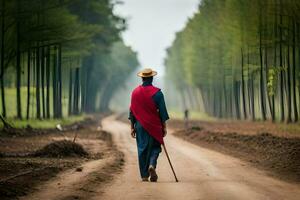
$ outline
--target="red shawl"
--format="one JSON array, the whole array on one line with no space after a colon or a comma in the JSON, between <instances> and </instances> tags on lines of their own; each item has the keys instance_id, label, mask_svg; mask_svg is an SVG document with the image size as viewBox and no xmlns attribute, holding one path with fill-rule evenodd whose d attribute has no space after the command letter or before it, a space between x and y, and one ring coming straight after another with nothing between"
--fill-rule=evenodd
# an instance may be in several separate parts
<instances>
[{"instance_id":1,"label":"red shawl","mask_svg":"<svg viewBox=\"0 0 300 200\"><path fill-rule=\"evenodd\" d=\"M156 105L152 97L156 93L161 89L155 87L151 85L147 86L139 86L132 92L130 109L133 114L137 120L147 132L159 142L163 145L163 129L160 117L159 116L158 110Z\"/></svg>"}]
</instances>

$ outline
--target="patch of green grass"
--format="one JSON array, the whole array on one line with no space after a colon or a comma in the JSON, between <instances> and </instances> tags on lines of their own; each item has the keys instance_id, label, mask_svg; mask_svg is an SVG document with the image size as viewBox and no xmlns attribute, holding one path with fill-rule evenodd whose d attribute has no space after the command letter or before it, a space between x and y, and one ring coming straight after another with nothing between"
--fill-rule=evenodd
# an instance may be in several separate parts
<instances>
[{"instance_id":1,"label":"patch of green grass","mask_svg":"<svg viewBox=\"0 0 300 200\"><path fill-rule=\"evenodd\" d=\"M66 125L67 125L84 120L84 119L88 116L83 114L83 115L76 116L72 116L67 118L59 119L37 120L39 119L22 120L18 120L10 118L7 119L7 123L8 121L13 127L18 128L23 128L29 125L34 128L44 129L49 128L55 128L57 124ZM0 126L2 129L3 124L1 122Z\"/></svg>"},{"instance_id":2,"label":"patch of green grass","mask_svg":"<svg viewBox=\"0 0 300 200\"><path fill-rule=\"evenodd\" d=\"M300 132L300 123L292 123L288 124L280 123L278 125L279 129L285 132L295 134L299 134Z\"/></svg>"},{"instance_id":3,"label":"patch of green grass","mask_svg":"<svg viewBox=\"0 0 300 200\"><path fill-rule=\"evenodd\" d=\"M200 112L196 111L189 111L189 116L191 120L195 120L210 121L215 121L218 119L209 116L205 113ZM175 119L184 119L184 112L181 112L177 110L170 110L169 112L170 118Z\"/></svg>"},{"instance_id":4,"label":"patch of green grass","mask_svg":"<svg viewBox=\"0 0 300 200\"><path fill-rule=\"evenodd\" d=\"M7 113L7 120L13 127L18 128L23 128L29 125L34 128L54 128L57 124L66 125L71 124L75 122L82 121L87 115L73 116L67 116L68 102L67 95L63 92L62 104L63 106L63 113L64 119L47 119L42 120L34 119L36 116L36 105L35 88L33 87L30 88L31 97L30 106L30 118L34 118L28 120L22 119L24 120L20 120L13 118L17 115L16 108L16 89L7 87L5 90L6 109ZM21 105L23 118L27 117L26 116L27 102L27 88L22 86L21 91ZM52 115L52 105L53 107L52 98L52 88L50 91L50 110ZM2 112L2 106L0 106L0 112ZM0 129L3 125L0 121ZM2 103L0 100L0 105ZM42 102L42 96L41 99Z\"/></svg>"},{"instance_id":5,"label":"patch of green grass","mask_svg":"<svg viewBox=\"0 0 300 200\"><path fill-rule=\"evenodd\" d=\"M16 116L17 115L16 106L16 88L12 88L6 87L5 90L5 95L7 118L12 118ZM30 118L35 118L36 114L36 94L35 96L36 91L35 87L31 87L30 90L31 95L30 102ZM22 116L26 118L27 106L27 87L21 87L21 102ZM67 96L68 96L64 90L62 96L63 116L67 117L68 110L67 112L68 107L68 100ZM50 90L50 110L52 116L53 105L52 90L52 88L51 87ZM0 100L0 111L2 114L2 103ZM41 94L40 99L42 102L42 96ZM46 94L46 89L45 91L45 96ZM41 112L42 110L42 105L41 107Z\"/></svg>"}]
</instances>

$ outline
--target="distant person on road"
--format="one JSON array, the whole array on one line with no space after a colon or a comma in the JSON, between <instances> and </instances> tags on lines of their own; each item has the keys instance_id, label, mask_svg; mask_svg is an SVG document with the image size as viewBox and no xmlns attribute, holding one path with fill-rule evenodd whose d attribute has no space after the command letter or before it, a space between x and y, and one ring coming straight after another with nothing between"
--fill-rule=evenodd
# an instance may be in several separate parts
<instances>
[{"instance_id":1,"label":"distant person on road","mask_svg":"<svg viewBox=\"0 0 300 200\"><path fill-rule=\"evenodd\" d=\"M189 111L190 110L186 109L184 111L184 121L185 129L187 130L188 129L189 121Z\"/></svg>"},{"instance_id":2,"label":"distant person on road","mask_svg":"<svg viewBox=\"0 0 300 200\"><path fill-rule=\"evenodd\" d=\"M138 73L137 75L142 78L142 84L133 90L131 97L131 101L129 118L131 122L131 136L136 139L137 143L138 155L140 174L143 181L148 181L149 177L151 182L156 182L158 178L156 171L157 160L160 152L161 152L161 144L163 144L163 137L165 137L167 133L166 126L166 122L169 118L165 103L163 94L160 89L152 85L153 77L158 73L151 69L147 68Z\"/></svg>"}]
</instances>

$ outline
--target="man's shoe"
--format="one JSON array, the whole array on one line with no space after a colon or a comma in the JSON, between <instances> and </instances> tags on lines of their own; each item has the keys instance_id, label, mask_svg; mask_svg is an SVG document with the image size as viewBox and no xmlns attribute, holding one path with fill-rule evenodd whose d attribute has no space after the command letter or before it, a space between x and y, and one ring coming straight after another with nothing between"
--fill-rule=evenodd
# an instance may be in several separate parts
<instances>
[{"instance_id":1,"label":"man's shoe","mask_svg":"<svg viewBox=\"0 0 300 200\"><path fill-rule=\"evenodd\" d=\"M142 180L144 182L148 182L148 177L143 177Z\"/></svg>"},{"instance_id":2,"label":"man's shoe","mask_svg":"<svg viewBox=\"0 0 300 200\"><path fill-rule=\"evenodd\" d=\"M150 165L148 170L149 170L150 177L150 181L153 182L157 182L158 176L156 172L156 170L154 166Z\"/></svg>"}]
</instances>

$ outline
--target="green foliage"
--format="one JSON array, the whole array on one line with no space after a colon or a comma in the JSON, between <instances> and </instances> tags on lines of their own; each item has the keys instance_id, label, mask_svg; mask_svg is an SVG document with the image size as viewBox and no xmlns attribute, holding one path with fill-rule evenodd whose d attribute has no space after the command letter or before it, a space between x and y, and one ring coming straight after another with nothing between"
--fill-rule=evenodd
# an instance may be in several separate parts
<instances>
[{"instance_id":1,"label":"green foliage","mask_svg":"<svg viewBox=\"0 0 300 200\"><path fill-rule=\"evenodd\" d=\"M268 73L268 83L267 81L268 95L270 96L274 96L275 94L276 85L278 80L277 78L278 76L278 71L277 67L270 67Z\"/></svg>"},{"instance_id":2,"label":"green foliage","mask_svg":"<svg viewBox=\"0 0 300 200\"><path fill-rule=\"evenodd\" d=\"M129 74L133 70L138 66L136 55L130 48L125 46L119 34L126 29L126 21L113 13L115 1L109 0L50 0L46 1L42 0L0 0L0 26L3 49L0 48L2 65L0 71L4 73L3 93L4 99L8 102L13 98L13 103L9 104L2 102L1 108L7 107L8 117L15 116L15 109L21 119L20 113L26 113L27 108L30 107L30 117L38 116L38 93L40 93L41 106L40 110L44 109L45 100L42 92L46 92L46 74L49 74L50 105L51 113L54 117L61 117L61 111L66 114L69 105L69 110L69 114L77 114L81 112L95 112L100 102L106 102L102 104L103 110L108 110L110 97L117 89ZM26 90L30 90L30 102L26 102L27 98ZM74 113L70 112L73 107L81 110ZM75 70L79 69L78 77L75 81ZM16 86L16 91L5 88ZM109 96L103 92L109 89ZM53 101L58 103L53 106ZM26 77L30 76L30 82Z\"/></svg>"},{"instance_id":3,"label":"green foliage","mask_svg":"<svg viewBox=\"0 0 300 200\"><path fill-rule=\"evenodd\" d=\"M190 87L201 90L205 109L211 115L221 117L234 117L239 118L242 109L245 119L248 111L255 118L262 117L254 114L258 110L264 118L267 104L274 114L276 101L270 99L281 96L287 89L288 115L291 115L291 106L292 100L296 110L298 101L296 97L292 97L300 94L293 91L299 82L299 77L293 75L293 70L298 74L300 61L299 52L300 28L299 1L293 0L268 0L264 1L256 0L202 0L197 13L189 20L185 28L177 34L172 46L168 50L165 62L167 79L173 82L180 92ZM281 113L284 113L285 105L281 104ZM247 105L254 101L254 105ZM283 81L279 82L279 76ZM294 110L295 116L298 111ZM296 83L292 84L294 78Z\"/></svg>"},{"instance_id":4,"label":"green foliage","mask_svg":"<svg viewBox=\"0 0 300 200\"><path fill-rule=\"evenodd\" d=\"M74 116L70 116L66 118L58 119L40 120L36 119L24 120L18 120L10 118L7 119L7 122L16 128L24 128L28 126L30 126L33 128L44 129L55 128L57 124L59 124L63 126L69 125L74 123L77 122L83 121L87 116L83 114L83 115ZM1 122L0 129L3 125Z\"/></svg>"},{"instance_id":5,"label":"green foliage","mask_svg":"<svg viewBox=\"0 0 300 200\"><path fill-rule=\"evenodd\" d=\"M192 120L211 121L215 121L218 119L209 116L205 113L202 112L192 111L189 113L190 115L189 119ZM176 110L170 110L169 114L172 120L173 119L180 119L180 120L184 119L184 113Z\"/></svg>"}]
</instances>

